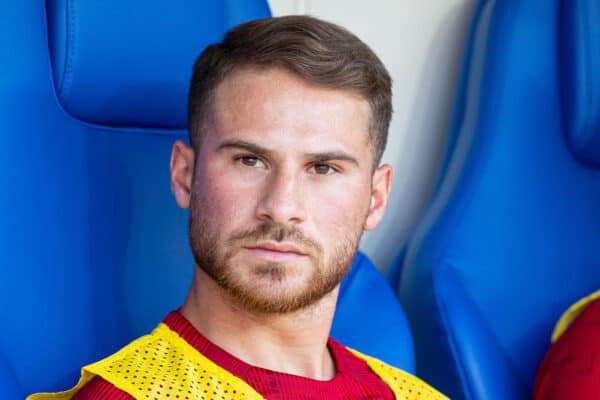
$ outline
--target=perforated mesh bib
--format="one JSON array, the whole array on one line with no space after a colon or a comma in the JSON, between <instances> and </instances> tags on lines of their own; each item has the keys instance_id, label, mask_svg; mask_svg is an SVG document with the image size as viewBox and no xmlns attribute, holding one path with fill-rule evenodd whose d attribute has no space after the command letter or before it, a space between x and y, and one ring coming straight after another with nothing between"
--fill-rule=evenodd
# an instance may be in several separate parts
<instances>
[{"instance_id":1,"label":"perforated mesh bib","mask_svg":"<svg viewBox=\"0 0 600 400\"><path fill-rule=\"evenodd\" d=\"M161 323L151 334L138 339L108 358L83 368L82 377L78 385L69 391L53 394L38 394L30 396L27 400L68 400L97 374L117 387L139 400L246 400L263 399L261 395L243 381L206 358L165 325ZM354 352L359 357L365 360L373 370L378 375L390 386L397 399L416 400L441 400L446 398L417 378L373 358Z\"/></svg>"}]
</instances>

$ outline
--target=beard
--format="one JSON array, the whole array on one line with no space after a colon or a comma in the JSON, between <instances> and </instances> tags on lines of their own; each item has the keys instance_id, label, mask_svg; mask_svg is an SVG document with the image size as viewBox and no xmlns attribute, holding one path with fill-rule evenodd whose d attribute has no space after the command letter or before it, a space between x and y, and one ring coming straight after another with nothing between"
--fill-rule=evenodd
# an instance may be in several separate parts
<instances>
[{"instance_id":1,"label":"beard","mask_svg":"<svg viewBox=\"0 0 600 400\"><path fill-rule=\"evenodd\" d=\"M337 287L349 270L357 251L362 229L356 229L337 241L330 260L326 262L323 255L323 248L319 243L307 237L296 226L284 226L269 222L264 222L250 229L235 231L226 238L220 238L218 223L210 218L210 214L201 212L207 209L193 194L189 226L189 241L196 264L200 268L223 289L236 304L247 311L257 314L280 314L294 312L314 304ZM311 270L301 286L290 289L286 284L292 266L274 262L253 262L249 260L235 260L235 256L244 248L265 240L292 243L307 254ZM256 281L269 282L266 286L257 285Z\"/></svg>"}]
</instances>

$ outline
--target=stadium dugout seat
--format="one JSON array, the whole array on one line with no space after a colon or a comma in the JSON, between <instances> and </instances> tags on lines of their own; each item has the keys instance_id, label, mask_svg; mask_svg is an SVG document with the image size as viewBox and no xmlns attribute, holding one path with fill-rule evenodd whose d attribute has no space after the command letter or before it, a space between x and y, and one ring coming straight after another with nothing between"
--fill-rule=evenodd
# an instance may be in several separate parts
<instances>
[{"instance_id":1,"label":"stadium dugout seat","mask_svg":"<svg viewBox=\"0 0 600 400\"><path fill-rule=\"evenodd\" d=\"M531 398L535 372L550 342L553 325L570 304L600 287L600 0L504 0L479 2L474 16L471 43L464 65L465 82L459 95L450 138L451 148L447 167L436 195L412 237L403 265L399 295L413 329L418 375L454 399L518 400Z\"/></svg>"},{"instance_id":2,"label":"stadium dugout seat","mask_svg":"<svg viewBox=\"0 0 600 400\"><path fill-rule=\"evenodd\" d=\"M151 330L168 312L182 303L192 277L193 263L187 244L187 213L177 208L170 192L168 166L172 142L186 137L186 96L192 63L206 44L220 39L226 29L247 19L270 16L266 1L256 0L162 2L158 0L138 2L120 0L108 1L23 0L0 2L0 211L0 263L3 272L0 281L0 399L21 399L31 392L64 390L75 383L81 366L110 354L130 340ZM412 340L405 318L391 288L366 257L359 255L342 286L339 311L335 318L333 335L347 344L410 371L414 369Z\"/></svg>"}]
</instances>

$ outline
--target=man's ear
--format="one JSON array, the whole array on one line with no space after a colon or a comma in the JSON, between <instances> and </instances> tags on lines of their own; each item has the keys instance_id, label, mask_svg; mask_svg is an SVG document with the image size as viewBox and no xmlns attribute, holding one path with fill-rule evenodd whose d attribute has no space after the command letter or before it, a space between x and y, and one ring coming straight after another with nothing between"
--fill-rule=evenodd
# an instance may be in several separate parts
<instances>
[{"instance_id":1,"label":"man's ear","mask_svg":"<svg viewBox=\"0 0 600 400\"><path fill-rule=\"evenodd\" d=\"M189 208L192 189L192 185L195 157L194 149L181 141L177 141L173 147L170 162L170 174L171 188L177 203L181 208L185 209Z\"/></svg>"},{"instance_id":2,"label":"man's ear","mask_svg":"<svg viewBox=\"0 0 600 400\"><path fill-rule=\"evenodd\" d=\"M389 164L384 164L376 169L373 175L371 194L371 200L367 217L363 229L369 231L374 229L379 223L383 217L391 189L392 169Z\"/></svg>"}]
</instances>

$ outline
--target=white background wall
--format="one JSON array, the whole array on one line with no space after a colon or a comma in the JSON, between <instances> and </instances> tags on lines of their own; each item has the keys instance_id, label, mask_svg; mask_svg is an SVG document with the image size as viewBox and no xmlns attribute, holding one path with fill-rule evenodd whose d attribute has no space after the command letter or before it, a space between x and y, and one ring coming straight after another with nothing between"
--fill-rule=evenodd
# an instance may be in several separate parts
<instances>
[{"instance_id":1,"label":"white background wall","mask_svg":"<svg viewBox=\"0 0 600 400\"><path fill-rule=\"evenodd\" d=\"M387 271L395 254L422 214L434 182L441 159L452 108L453 99L469 23L475 1L471 0L269 0L273 15L308 14L334 22L346 27L371 46L388 68L393 78L394 110L387 147L382 160L392 165L394 172L392 193L384 221L377 229L364 235L361 244L361 249L366 252L381 270Z\"/></svg>"}]
</instances>

